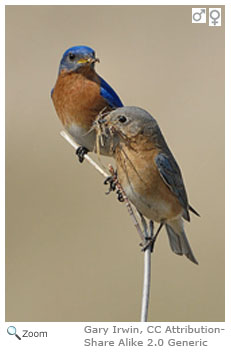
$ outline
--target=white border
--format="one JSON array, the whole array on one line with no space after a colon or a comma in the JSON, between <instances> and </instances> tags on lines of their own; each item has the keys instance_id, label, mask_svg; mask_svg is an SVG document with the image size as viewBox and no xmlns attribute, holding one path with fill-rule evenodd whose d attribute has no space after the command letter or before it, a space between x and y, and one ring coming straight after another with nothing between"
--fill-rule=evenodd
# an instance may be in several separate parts
<instances>
[{"instance_id":1,"label":"white border","mask_svg":"<svg viewBox=\"0 0 231 355\"><path fill-rule=\"evenodd\" d=\"M0 237L0 280L1 284L0 295L0 324L4 323L5 319L5 263L5 18L4 7L1 3L0 20L0 38L2 51L2 55L0 57L0 76L2 79L0 82L0 108L1 112L0 129L0 167L1 171L0 178L0 194L1 198L0 213L1 239Z\"/></svg>"},{"instance_id":2,"label":"white border","mask_svg":"<svg viewBox=\"0 0 231 355\"><path fill-rule=\"evenodd\" d=\"M231 241L230 237L231 233L230 223L231 219L231 199L230 201L231 191L230 185L231 177L230 169L231 155L231 112L230 108L231 94L231 72L230 68L231 56L230 26L231 22L231 5L226 5L226 14L225 19L226 23L225 36L225 98L225 117L226 115L225 124L225 189L225 232L226 236L225 241L225 247L226 251L225 255L226 261L225 265L226 265L226 309L225 313L226 317L226 323L231 323L231 263L230 261Z\"/></svg>"},{"instance_id":3,"label":"white border","mask_svg":"<svg viewBox=\"0 0 231 355\"><path fill-rule=\"evenodd\" d=\"M212 336L211 346L207 348L198 348L192 347L188 348L180 347L130 348L87 348L82 346L83 339L86 335L83 330L85 323L19 323L20 329L47 330L49 334L48 339L30 339L20 342L14 337L7 335L6 331L7 325L4 320L5 314L5 294L4 290L5 270L5 247L4 236L5 232L4 225L5 218L4 209L4 160L5 127L4 123L5 109L5 91L3 79L0 83L1 98L0 99L0 108L2 115L0 134L1 135L0 144L1 152L0 156L1 176L1 206L0 211L1 215L1 230L0 261L1 265L0 272L1 287L0 298L0 352L7 355L15 353L20 354L61 354L65 353L70 354L108 354L109 351L115 353L120 352L124 354L130 353L134 354L139 353L162 354L166 352L173 354L185 353L185 351L195 354L201 354L205 355L220 352L225 355L231 353L230 331L231 313L231 273L230 250L231 252L230 229L230 215L231 194L230 183L231 179L230 172L231 148L230 100L231 94L230 86L231 82L230 64L231 60L230 49L231 45L230 41L231 9L230 1L204 1L202 5L226 5L225 13L226 27L226 81L225 85L226 89L226 130L225 134L226 140L226 207L226 323L202 323L205 325L219 327L226 327L226 333L221 337ZM140 2L128 1L100 1L5 1L1 1L0 10L1 46L5 49L5 29L4 6L7 5L189 5L193 6L191 1L144 1ZM5 76L5 70L4 55L0 56L1 64L1 79ZM108 327L118 323L106 323L91 323L91 325L98 327ZM139 326L142 328L149 324L133 323L120 323L120 326L126 326L130 325ZM200 323L190 323L193 327L203 325ZM180 323L179 326L183 326L187 323ZM165 339L165 334L160 336ZM161 324L165 326L166 322Z\"/></svg>"},{"instance_id":4,"label":"white border","mask_svg":"<svg viewBox=\"0 0 231 355\"><path fill-rule=\"evenodd\" d=\"M108 0L94 1L85 0L87 1L72 0L60 1L50 0L46 1L46 0L35 1L28 0L20 1L4 0L2 5L59 5L142 5L184 5L199 6L198 3L192 5L192 1L166 1L144 0L145 1L120 0L114 1ZM220 6L229 4L229 1L213 1L215 0L207 1L207 0L203 2L203 5L218 5Z\"/></svg>"}]
</instances>

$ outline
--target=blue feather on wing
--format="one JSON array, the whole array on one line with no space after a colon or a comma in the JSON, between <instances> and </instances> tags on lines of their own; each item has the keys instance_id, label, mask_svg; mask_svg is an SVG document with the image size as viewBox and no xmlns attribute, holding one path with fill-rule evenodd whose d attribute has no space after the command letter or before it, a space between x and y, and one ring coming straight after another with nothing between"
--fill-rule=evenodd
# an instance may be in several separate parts
<instances>
[{"instance_id":1,"label":"blue feather on wing","mask_svg":"<svg viewBox=\"0 0 231 355\"><path fill-rule=\"evenodd\" d=\"M122 107L123 105L119 97L116 93L110 86L103 78L99 78L101 79L101 84L100 93L111 107L113 108Z\"/></svg>"},{"instance_id":2,"label":"blue feather on wing","mask_svg":"<svg viewBox=\"0 0 231 355\"><path fill-rule=\"evenodd\" d=\"M189 215L188 210L189 207L185 188L180 170L173 156L167 156L163 153L159 153L155 158L155 162L157 167L160 174L160 175L166 184L178 199L180 203L184 209L184 213L183 217L187 220L189 221L190 219Z\"/></svg>"}]
</instances>

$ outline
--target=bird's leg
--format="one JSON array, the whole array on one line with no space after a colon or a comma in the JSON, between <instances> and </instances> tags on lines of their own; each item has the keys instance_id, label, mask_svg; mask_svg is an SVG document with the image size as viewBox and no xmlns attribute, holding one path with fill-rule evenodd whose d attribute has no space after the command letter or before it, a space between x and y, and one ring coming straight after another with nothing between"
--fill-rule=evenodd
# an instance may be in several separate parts
<instances>
[{"instance_id":1,"label":"bird's leg","mask_svg":"<svg viewBox=\"0 0 231 355\"><path fill-rule=\"evenodd\" d=\"M142 251L145 251L150 245L150 249L152 253L153 252L155 243L158 235L162 228L164 224L162 221L159 226L155 235L153 236L154 229L153 226L154 226L153 221L150 221L150 238L148 242L146 244L142 249Z\"/></svg>"},{"instance_id":2,"label":"bird's leg","mask_svg":"<svg viewBox=\"0 0 231 355\"><path fill-rule=\"evenodd\" d=\"M148 227L147 223L143 215L138 211L138 212L140 216L141 221L143 228L143 232L145 239L145 241L141 243L140 244L141 248L142 247L141 251L145 251L150 245L150 249L152 252L152 245L153 231L154 231L153 227L153 223L154 222L150 221L150 232L149 234Z\"/></svg>"},{"instance_id":3,"label":"bird's leg","mask_svg":"<svg viewBox=\"0 0 231 355\"><path fill-rule=\"evenodd\" d=\"M142 214L138 211L138 212L140 216L142 225L144 230L143 230L145 238L146 243L145 244L141 243L142 249L140 250L144 251L149 247L150 247L150 251L153 252L154 246L156 239L156 238L159 233L161 229L163 224L160 225L155 235L154 234L154 224L152 220L149 221L149 233L148 230L148 226L146 221Z\"/></svg>"},{"instance_id":4,"label":"bird's leg","mask_svg":"<svg viewBox=\"0 0 231 355\"><path fill-rule=\"evenodd\" d=\"M145 219L142 214L138 211L138 212L140 216L141 222L143 227L143 231L145 238L146 241L149 241L150 239L148 232L148 228L147 223Z\"/></svg>"},{"instance_id":5,"label":"bird's leg","mask_svg":"<svg viewBox=\"0 0 231 355\"><path fill-rule=\"evenodd\" d=\"M81 163L84 161L84 157L89 151L86 147L82 146L79 146L76 151L76 155L78 156L80 164Z\"/></svg>"},{"instance_id":6,"label":"bird's leg","mask_svg":"<svg viewBox=\"0 0 231 355\"><path fill-rule=\"evenodd\" d=\"M104 182L105 185L109 184L109 190L105 193L108 194L112 191L116 191L119 202L124 202L123 192L119 189L118 184L117 176L117 172L113 170L111 170L112 175L106 178Z\"/></svg>"},{"instance_id":7,"label":"bird's leg","mask_svg":"<svg viewBox=\"0 0 231 355\"><path fill-rule=\"evenodd\" d=\"M154 236L154 223L151 219L149 222L150 235L150 239L152 240Z\"/></svg>"},{"instance_id":8,"label":"bird's leg","mask_svg":"<svg viewBox=\"0 0 231 355\"><path fill-rule=\"evenodd\" d=\"M124 199L123 192L119 189L116 190L117 196L117 198L119 202L124 202Z\"/></svg>"},{"instance_id":9,"label":"bird's leg","mask_svg":"<svg viewBox=\"0 0 231 355\"><path fill-rule=\"evenodd\" d=\"M109 190L105 193L108 194L112 191L115 191L116 189L117 177L117 173L115 172L114 174L108 177L104 180L104 184L107 185L109 184Z\"/></svg>"}]
</instances>

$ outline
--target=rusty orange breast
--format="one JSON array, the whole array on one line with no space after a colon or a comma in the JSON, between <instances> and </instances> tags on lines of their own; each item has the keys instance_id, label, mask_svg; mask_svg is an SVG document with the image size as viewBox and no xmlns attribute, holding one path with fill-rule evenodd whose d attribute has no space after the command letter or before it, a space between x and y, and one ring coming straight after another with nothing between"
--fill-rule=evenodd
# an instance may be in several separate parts
<instances>
[{"instance_id":1,"label":"rusty orange breast","mask_svg":"<svg viewBox=\"0 0 231 355\"><path fill-rule=\"evenodd\" d=\"M67 126L74 123L88 130L98 114L104 107L108 108L105 100L100 94L100 79L96 73L70 73L63 71L58 77L53 91L52 98L57 114L64 126Z\"/></svg>"}]
</instances>

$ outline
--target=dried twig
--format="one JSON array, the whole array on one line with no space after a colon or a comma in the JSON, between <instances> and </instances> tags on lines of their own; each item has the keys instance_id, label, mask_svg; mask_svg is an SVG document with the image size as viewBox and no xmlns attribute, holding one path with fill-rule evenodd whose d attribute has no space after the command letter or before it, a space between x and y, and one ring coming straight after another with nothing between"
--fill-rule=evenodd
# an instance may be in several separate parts
<instances>
[{"instance_id":1,"label":"dried twig","mask_svg":"<svg viewBox=\"0 0 231 355\"><path fill-rule=\"evenodd\" d=\"M148 318L149 297L150 296L151 276L151 246L150 246L145 250L144 255L144 270L143 289L142 299L141 314L141 322L146 322Z\"/></svg>"},{"instance_id":2,"label":"dried twig","mask_svg":"<svg viewBox=\"0 0 231 355\"><path fill-rule=\"evenodd\" d=\"M136 217L131 204L125 192L119 182L116 180L115 184L118 190L121 191L124 200L129 214L132 219L134 225L142 241L143 246L144 245L146 241L142 231ZM110 164L109 167L109 171L112 176L115 176L115 172L113 167Z\"/></svg>"},{"instance_id":3,"label":"dried twig","mask_svg":"<svg viewBox=\"0 0 231 355\"><path fill-rule=\"evenodd\" d=\"M89 163L102 175L106 178L108 177L108 174L96 164L94 160L88 155L85 155L84 159ZM63 138L67 140L72 147L73 147L76 151L79 146L73 139L66 131L61 131L60 134Z\"/></svg>"}]
</instances>

